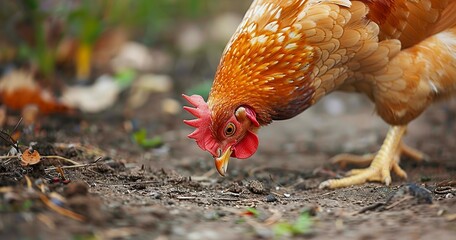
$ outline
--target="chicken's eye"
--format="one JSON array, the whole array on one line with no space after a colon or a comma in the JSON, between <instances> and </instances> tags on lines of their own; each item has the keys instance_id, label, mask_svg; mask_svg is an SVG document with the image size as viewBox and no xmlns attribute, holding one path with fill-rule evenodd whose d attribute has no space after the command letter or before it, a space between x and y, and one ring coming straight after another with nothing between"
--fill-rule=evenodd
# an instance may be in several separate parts
<instances>
[{"instance_id":1,"label":"chicken's eye","mask_svg":"<svg viewBox=\"0 0 456 240\"><path fill-rule=\"evenodd\" d=\"M234 124L230 122L230 124L229 122L225 128L225 131L224 132L227 137L233 136L236 130L236 128Z\"/></svg>"}]
</instances>

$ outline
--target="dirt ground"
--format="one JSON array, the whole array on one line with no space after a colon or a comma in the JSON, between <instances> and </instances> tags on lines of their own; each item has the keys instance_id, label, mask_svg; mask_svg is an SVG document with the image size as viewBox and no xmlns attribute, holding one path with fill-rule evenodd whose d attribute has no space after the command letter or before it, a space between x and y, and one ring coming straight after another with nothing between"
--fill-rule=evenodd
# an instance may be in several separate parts
<instances>
[{"instance_id":1,"label":"dirt ground","mask_svg":"<svg viewBox=\"0 0 456 240\"><path fill-rule=\"evenodd\" d=\"M456 235L456 162L453 158L456 154L456 101L435 105L410 126L405 142L429 155L429 161L417 163L403 158L402 165L410 177L405 181L394 177L392 186L372 183L335 190L320 190L317 185L326 179L342 176L348 169L331 164L329 159L338 153L347 152L361 154L377 151L387 131L387 126L374 114L372 105L356 95L336 94L328 97L304 113L293 119L274 123L260 130L260 148L251 159L243 160L231 159L227 177L219 177L213 169L213 162L208 153L202 152L186 135L192 130L180 122L189 115L176 118L163 118L154 113L153 100L148 108L136 113L142 124L161 133L165 145L154 149L143 149L133 142L122 114L106 113L95 116L43 116L35 126L20 126L22 148L36 141L34 148L44 156L55 155L74 160L78 165L59 159L47 159L36 165L22 167L17 159L2 159L0 163L0 239L283 239L291 237L315 239L450 239ZM2 142L0 149L0 156L5 156L12 147ZM11 130L18 119L11 118L5 129ZM63 166L64 178L52 167ZM298 219L304 219L308 225L298 224ZM56 205L71 212L56 209Z\"/></svg>"}]
</instances>

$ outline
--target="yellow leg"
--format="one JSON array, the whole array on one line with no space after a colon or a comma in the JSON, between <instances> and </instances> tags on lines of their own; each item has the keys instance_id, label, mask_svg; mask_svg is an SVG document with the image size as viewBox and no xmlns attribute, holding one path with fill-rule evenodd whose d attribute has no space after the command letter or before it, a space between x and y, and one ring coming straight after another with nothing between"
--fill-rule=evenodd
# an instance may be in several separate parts
<instances>
[{"instance_id":1,"label":"yellow leg","mask_svg":"<svg viewBox=\"0 0 456 240\"><path fill-rule=\"evenodd\" d=\"M376 154L367 154L360 156L354 154L350 154L342 153L344 154L339 154L330 159L333 164L338 164L342 167L346 167L349 164L355 165L366 166L370 164L375 158ZM423 153L407 145L403 142L401 142L399 148L399 154L407 156L411 159L417 162L428 161L429 157Z\"/></svg>"},{"instance_id":2,"label":"yellow leg","mask_svg":"<svg viewBox=\"0 0 456 240\"><path fill-rule=\"evenodd\" d=\"M389 131L379 151L374 157L370 166L365 169L355 169L347 173L348 177L340 179L333 179L322 182L319 187L322 188L337 188L360 184L370 181L375 181L382 182L388 185L391 183L391 177L390 172L391 170L396 173L399 177L404 178L408 177L398 164L401 152L410 155L419 154L414 151L410 151L410 148L406 147L402 144L401 140L406 130L406 126L392 126ZM364 157L360 157L359 161L364 162L369 161L373 156L368 155ZM423 156L415 155L418 157L424 158Z\"/></svg>"}]
</instances>

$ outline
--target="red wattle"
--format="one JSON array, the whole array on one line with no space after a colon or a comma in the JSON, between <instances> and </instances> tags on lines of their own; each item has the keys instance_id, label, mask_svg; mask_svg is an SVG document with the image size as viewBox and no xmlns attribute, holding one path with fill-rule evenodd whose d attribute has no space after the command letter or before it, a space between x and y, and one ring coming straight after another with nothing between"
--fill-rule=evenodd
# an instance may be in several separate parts
<instances>
[{"instance_id":1,"label":"red wattle","mask_svg":"<svg viewBox=\"0 0 456 240\"><path fill-rule=\"evenodd\" d=\"M231 156L236 158L243 159L248 158L253 155L256 151L258 147L259 141L257 135L250 131L247 131L247 132L243 139L235 145L233 146L233 150L234 150Z\"/></svg>"}]
</instances>

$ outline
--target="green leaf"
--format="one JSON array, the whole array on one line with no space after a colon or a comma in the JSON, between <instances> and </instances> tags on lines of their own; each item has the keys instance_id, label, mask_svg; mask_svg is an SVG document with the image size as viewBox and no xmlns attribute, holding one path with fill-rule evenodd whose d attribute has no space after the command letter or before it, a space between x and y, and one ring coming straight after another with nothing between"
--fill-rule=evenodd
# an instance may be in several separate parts
<instances>
[{"instance_id":1,"label":"green leaf","mask_svg":"<svg viewBox=\"0 0 456 240\"><path fill-rule=\"evenodd\" d=\"M161 137L159 136L155 136L155 137L147 139L144 139L140 145L145 148L155 148L160 146L163 145L163 141Z\"/></svg>"},{"instance_id":2,"label":"green leaf","mask_svg":"<svg viewBox=\"0 0 456 240\"><path fill-rule=\"evenodd\" d=\"M116 81L116 83L121 87L119 88L124 89L130 86L135 78L136 77L136 73L133 69L127 68L126 68L117 72L114 77Z\"/></svg>"},{"instance_id":3,"label":"green leaf","mask_svg":"<svg viewBox=\"0 0 456 240\"><path fill-rule=\"evenodd\" d=\"M147 131L145 129L141 129L133 133L133 138L136 143L140 144L146 137Z\"/></svg>"},{"instance_id":4,"label":"green leaf","mask_svg":"<svg viewBox=\"0 0 456 240\"><path fill-rule=\"evenodd\" d=\"M251 214L256 218L258 218L260 214L258 210L254 208L249 207L249 208L246 209L246 213L247 212Z\"/></svg>"},{"instance_id":5,"label":"green leaf","mask_svg":"<svg viewBox=\"0 0 456 240\"><path fill-rule=\"evenodd\" d=\"M273 230L276 236L292 236L293 234L293 230L292 225L286 222L283 222L275 224Z\"/></svg>"},{"instance_id":6,"label":"green leaf","mask_svg":"<svg viewBox=\"0 0 456 240\"><path fill-rule=\"evenodd\" d=\"M294 232L300 234L308 232L312 224L311 218L310 217L308 213L302 213L298 218L296 222L294 223L293 228Z\"/></svg>"},{"instance_id":7,"label":"green leaf","mask_svg":"<svg viewBox=\"0 0 456 240\"><path fill-rule=\"evenodd\" d=\"M155 148L160 146L163 145L163 141L161 137L160 136L156 136L152 138L147 138L147 131L144 129L140 129L140 130L133 133L133 140L139 145L144 148Z\"/></svg>"},{"instance_id":8,"label":"green leaf","mask_svg":"<svg viewBox=\"0 0 456 240\"><path fill-rule=\"evenodd\" d=\"M303 234L308 232L310 229L312 225L312 221L309 214L307 212L303 212L297 219L294 223L284 222L282 222L275 224L273 230L276 236L291 236Z\"/></svg>"}]
</instances>

